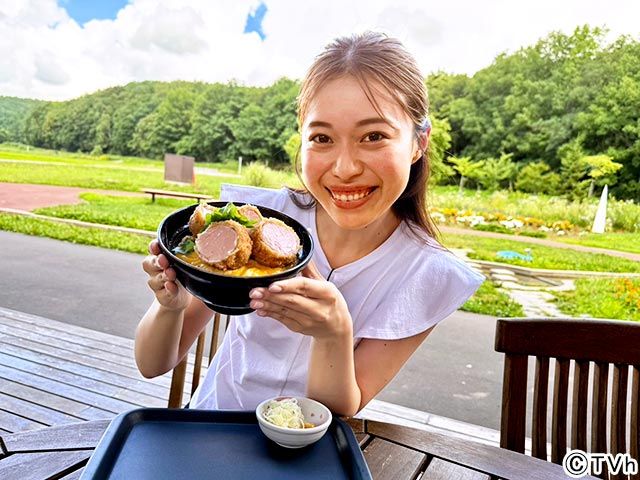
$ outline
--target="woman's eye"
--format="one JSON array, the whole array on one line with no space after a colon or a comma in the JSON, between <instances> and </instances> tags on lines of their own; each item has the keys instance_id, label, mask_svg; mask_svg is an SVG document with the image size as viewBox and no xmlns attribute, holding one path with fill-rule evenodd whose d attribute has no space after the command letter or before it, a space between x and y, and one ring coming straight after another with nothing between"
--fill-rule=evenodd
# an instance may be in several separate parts
<instances>
[{"instance_id":1,"label":"woman's eye","mask_svg":"<svg viewBox=\"0 0 640 480\"><path fill-rule=\"evenodd\" d=\"M331 140L327 135L319 134L314 136L310 139L314 142L319 143L329 143L332 141Z\"/></svg>"},{"instance_id":2,"label":"woman's eye","mask_svg":"<svg viewBox=\"0 0 640 480\"><path fill-rule=\"evenodd\" d=\"M378 132L372 132L365 135L365 136L363 140L366 142L376 142L382 140L386 138L382 133Z\"/></svg>"}]
</instances>

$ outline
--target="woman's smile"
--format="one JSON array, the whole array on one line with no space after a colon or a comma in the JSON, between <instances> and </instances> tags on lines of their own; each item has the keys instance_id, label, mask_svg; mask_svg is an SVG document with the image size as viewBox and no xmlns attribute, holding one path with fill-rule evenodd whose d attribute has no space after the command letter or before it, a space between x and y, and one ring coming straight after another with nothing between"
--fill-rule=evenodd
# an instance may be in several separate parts
<instances>
[{"instance_id":1,"label":"woman's smile","mask_svg":"<svg viewBox=\"0 0 640 480\"><path fill-rule=\"evenodd\" d=\"M377 187L328 187L327 190L330 194L335 206L342 209L352 209L357 208L365 204L370 199L372 195L377 189Z\"/></svg>"}]
</instances>

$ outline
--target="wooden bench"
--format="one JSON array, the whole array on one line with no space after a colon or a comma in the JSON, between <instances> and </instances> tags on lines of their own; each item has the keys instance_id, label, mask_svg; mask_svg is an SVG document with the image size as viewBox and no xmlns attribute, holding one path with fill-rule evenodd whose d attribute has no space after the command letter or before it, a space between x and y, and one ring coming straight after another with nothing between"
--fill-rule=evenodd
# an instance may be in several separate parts
<instances>
[{"instance_id":1,"label":"wooden bench","mask_svg":"<svg viewBox=\"0 0 640 480\"><path fill-rule=\"evenodd\" d=\"M191 193L172 191L163 190L157 189L142 189L141 191L145 193L150 194L153 202L155 202L155 195L182 198L194 199L199 201L202 199L207 200L215 198L205 194Z\"/></svg>"}]
</instances>

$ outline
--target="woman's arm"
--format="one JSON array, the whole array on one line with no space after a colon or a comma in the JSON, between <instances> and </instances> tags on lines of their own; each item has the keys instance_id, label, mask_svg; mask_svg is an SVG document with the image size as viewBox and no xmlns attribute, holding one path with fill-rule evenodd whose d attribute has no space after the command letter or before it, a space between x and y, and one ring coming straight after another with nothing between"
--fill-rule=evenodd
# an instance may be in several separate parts
<instances>
[{"instance_id":1,"label":"woman's arm","mask_svg":"<svg viewBox=\"0 0 640 480\"><path fill-rule=\"evenodd\" d=\"M170 267L167 258L161 253L156 239L149 244L149 255L143 260L142 267L149 277L148 284L156 298L137 326L135 340L135 357L140 372L147 378L158 376L174 368L184 356L196 338L204 328L211 317L211 311L199 300L189 294L176 280L175 270Z\"/></svg>"},{"instance_id":2,"label":"woman's arm","mask_svg":"<svg viewBox=\"0 0 640 480\"><path fill-rule=\"evenodd\" d=\"M391 381L410 357L433 330L434 326L425 331L410 337L396 340L362 339L354 353L356 378L361 394L360 404L357 410L361 410L368 403Z\"/></svg>"},{"instance_id":3,"label":"woman's arm","mask_svg":"<svg viewBox=\"0 0 640 480\"><path fill-rule=\"evenodd\" d=\"M203 329L211 318L212 312L198 299L193 297L185 310L174 310L168 309L155 300L143 317L136 330L135 341L135 357L138 368L145 378L152 378L163 374L172 369L180 362Z\"/></svg>"},{"instance_id":4,"label":"woman's arm","mask_svg":"<svg viewBox=\"0 0 640 480\"><path fill-rule=\"evenodd\" d=\"M313 336L308 376L307 395L325 404L335 413L350 416L355 414L379 392L397 372L428 334L430 330L406 339L388 341L362 340L354 353L352 321L345 299L335 285L325 280L311 268L307 268L304 273L309 277L299 277L274 283L267 289L256 289L251 292L251 306L257 310L258 315L275 318L292 331Z\"/></svg>"}]
</instances>

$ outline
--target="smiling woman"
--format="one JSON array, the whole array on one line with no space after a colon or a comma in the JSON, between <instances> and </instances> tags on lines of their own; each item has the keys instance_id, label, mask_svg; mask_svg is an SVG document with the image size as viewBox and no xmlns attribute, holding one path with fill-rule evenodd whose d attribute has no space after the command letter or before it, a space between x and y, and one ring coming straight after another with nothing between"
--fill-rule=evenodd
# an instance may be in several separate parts
<instances>
[{"instance_id":1,"label":"smiling woman","mask_svg":"<svg viewBox=\"0 0 640 480\"><path fill-rule=\"evenodd\" d=\"M278 396L310 397L329 407L334 413L351 416L361 409L390 381L436 325L461 305L478 287L483 278L439 245L425 206L428 171L428 104L423 78L413 58L398 41L374 32L335 40L314 62L302 83L298 108L301 139L301 170L305 191L275 190L223 185L220 200L264 206L288 215L308 229L315 246L312 262L302 271L302 276L282 280L251 290L250 314L234 317L206 377L189 404L195 408L226 409L251 409L266 399ZM156 299L139 324L136 339L136 356L139 368L146 377L160 374L176 366L213 315L202 302L187 294L154 241L143 264Z\"/></svg>"}]
</instances>

